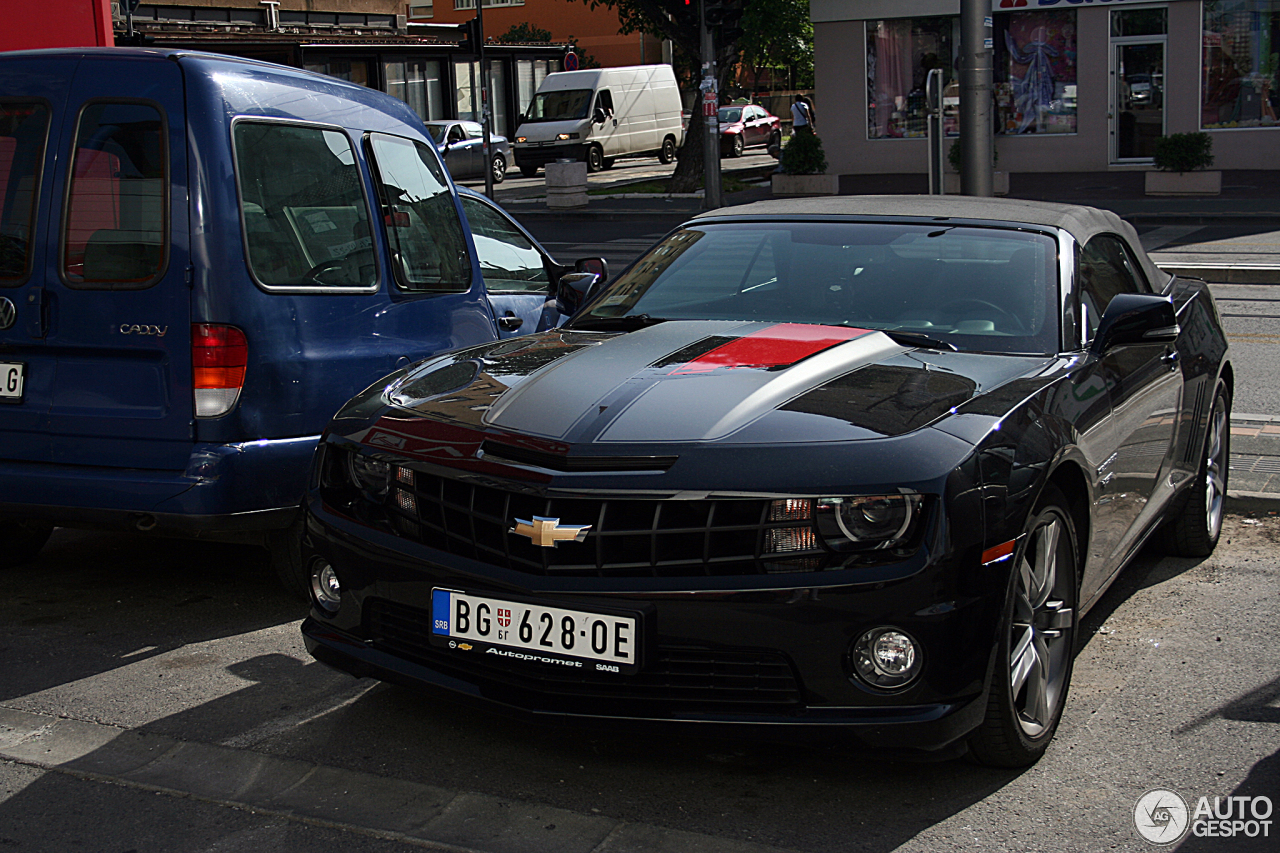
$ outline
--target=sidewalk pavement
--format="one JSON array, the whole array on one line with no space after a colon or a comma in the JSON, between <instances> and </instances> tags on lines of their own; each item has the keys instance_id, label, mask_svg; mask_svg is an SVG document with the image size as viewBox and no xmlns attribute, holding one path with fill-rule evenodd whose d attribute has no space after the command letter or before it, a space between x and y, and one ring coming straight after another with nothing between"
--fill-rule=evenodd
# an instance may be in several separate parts
<instances>
[{"instance_id":1,"label":"sidewalk pavement","mask_svg":"<svg viewBox=\"0 0 1280 853\"><path fill-rule=\"evenodd\" d=\"M1028 174L1011 176L1010 197L1088 205L1112 210L1138 228L1153 260L1162 268L1176 274L1229 284L1280 284L1280 171L1224 171L1222 195L1210 198L1146 197L1143 171L1118 172L1077 173L1049 176ZM1228 509L1237 512L1280 513L1280 414L1235 414L1232 419L1232 457L1229 476ZM626 181L612 181L593 174L590 188L612 188L618 192L611 196L591 195L587 207L572 211L548 210L540 187L499 189L495 197L518 216L605 220L637 218L669 218L673 224L703 211L703 199L689 196L634 196L625 193ZM926 178L919 175L842 175L840 194L879 194L927 192ZM725 207L771 198L767 169L734 170L725 163L725 173L755 183L745 190L724 196ZM1208 225L1234 225L1253 233L1210 242L1190 243L1184 239Z\"/></svg>"}]
</instances>

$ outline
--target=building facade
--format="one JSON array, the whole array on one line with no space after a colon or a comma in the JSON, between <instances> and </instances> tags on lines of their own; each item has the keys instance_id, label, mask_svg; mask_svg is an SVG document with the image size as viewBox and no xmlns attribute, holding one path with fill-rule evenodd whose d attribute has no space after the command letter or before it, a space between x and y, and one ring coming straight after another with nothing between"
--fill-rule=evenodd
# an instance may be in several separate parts
<instances>
[{"instance_id":1,"label":"building facade","mask_svg":"<svg viewBox=\"0 0 1280 853\"><path fill-rule=\"evenodd\" d=\"M1216 169L1280 169L1280 85L1280 0L991 0L995 130L999 170L1011 172L1087 172L1150 168L1156 139L1163 135L1204 130L1212 135ZM830 172L839 174L918 173L927 171L924 79L931 69L942 68L947 132L956 134L958 109L959 0L810 0L815 34L816 86L822 110L822 133Z\"/></svg>"},{"instance_id":2,"label":"building facade","mask_svg":"<svg viewBox=\"0 0 1280 853\"><path fill-rule=\"evenodd\" d=\"M389 0L188 0L181 2L143 2L131 10L129 0L114 0L115 42L212 51L301 67L385 91L406 101L425 120L452 118L479 120L481 112L481 70L474 46L466 45L459 25L476 16L476 0L436 0L432 2ZM662 62L661 44L656 39L617 35L618 19L610 10L592 10L579 0L486 0L483 11L486 37L485 60L495 133L513 136L520 117L546 74L562 70L570 37L600 62L612 65ZM506 43L496 40L514 25L526 22L552 33L552 43Z\"/></svg>"}]
</instances>

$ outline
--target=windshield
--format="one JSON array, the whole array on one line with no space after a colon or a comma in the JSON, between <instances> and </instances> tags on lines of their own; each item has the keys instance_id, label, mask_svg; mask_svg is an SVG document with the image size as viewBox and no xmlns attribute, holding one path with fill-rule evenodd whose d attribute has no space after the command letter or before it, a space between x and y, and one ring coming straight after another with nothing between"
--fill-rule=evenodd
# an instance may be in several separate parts
<instances>
[{"instance_id":1,"label":"windshield","mask_svg":"<svg viewBox=\"0 0 1280 853\"><path fill-rule=\"evenodd\" d=\"M737 123L741 118L742 110L739 106L732 108L721 108L718 113L718 119L719 123Z\"/></svg>"},{"instance_id":2,"label":"windshield","mask_svg":"<svg viewBox=\"0 0 1280 853\"><path fill-rule=\"evenodd\" d=\"M589 89L538 92L528 109L526 120L534 122L582 119L587 116L592 94Z\"/></svg>"},{"instance_id":3,"label":"windshield","mask_svg":"<svg viewBox=\"0 0 1280 853\"><path fill-rule=\"evenodd\" d=\"M448 125L440 123L428 123L425 125L432 140L438 144L443 141Z\"/></svg>"},{"instance_id":4,"label":"windshield","mask_svg":"<svg viewBox=\"0 0 1280 853\"><path fill-rule=\"evenodd\" d=\"M740 320L836 325L904 333L941 342L959 350L1043 354L1057 352L1059 342L1057 248L1052 236L1022 231L930 224L806 221L802 222L744 222L690 226L674 232L635 263L570 323L577 328L605 328L667 319Z\"/></svg>"}]
</instances>

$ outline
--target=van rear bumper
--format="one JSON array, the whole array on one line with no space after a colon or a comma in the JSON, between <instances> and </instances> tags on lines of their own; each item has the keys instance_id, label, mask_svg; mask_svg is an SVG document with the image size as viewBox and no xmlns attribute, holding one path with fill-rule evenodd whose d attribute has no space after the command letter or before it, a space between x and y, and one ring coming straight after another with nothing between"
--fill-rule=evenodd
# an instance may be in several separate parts
<instances>
[{"instance_id":1,"label":"van rear bumper","mask_svg":"<svg viewBox=\"0 0 1280 853\"><path fill-rule=\"evenodd\" d=\"M249 534L287 527L297 516L318 436L228 444L198 444L193 447L185 470L154 470L45 464L0 459L0 516L38 518L64 526L138 530L164 535L242 539Z\"/></svg>"}]
</instances>

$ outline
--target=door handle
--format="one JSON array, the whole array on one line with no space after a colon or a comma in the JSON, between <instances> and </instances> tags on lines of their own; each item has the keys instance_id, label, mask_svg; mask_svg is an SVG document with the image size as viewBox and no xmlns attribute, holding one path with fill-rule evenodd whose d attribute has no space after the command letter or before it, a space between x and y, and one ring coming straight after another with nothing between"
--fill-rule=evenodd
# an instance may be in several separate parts
<instances>
[{"instance_id":1,"label":"door handle","mask_svg":"<svg viewBox=\"0 0 1280 853\"><path fill-rule=\"evenodd\" d=\"M509 312L507 314L498 318L498 323L500 328L505 331L514 331L520 328L524 321L513 313Z\"/></svg>"}]
</instances>

